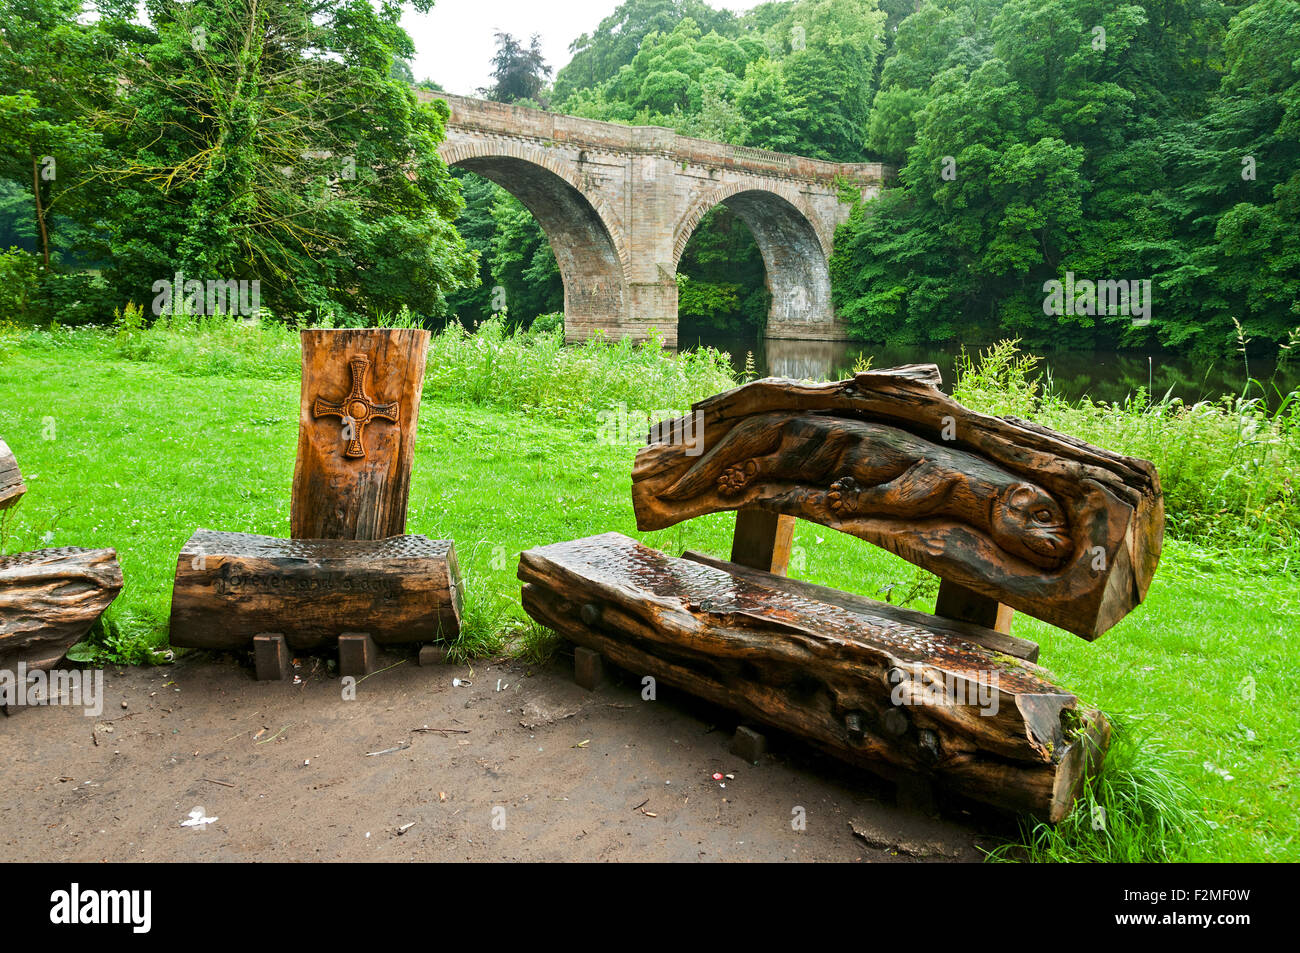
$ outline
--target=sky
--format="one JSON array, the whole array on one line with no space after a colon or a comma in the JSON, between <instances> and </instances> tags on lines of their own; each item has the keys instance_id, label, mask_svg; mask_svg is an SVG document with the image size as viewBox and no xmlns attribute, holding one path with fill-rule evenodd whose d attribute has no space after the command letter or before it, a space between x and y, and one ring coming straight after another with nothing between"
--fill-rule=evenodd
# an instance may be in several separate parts
<instances>
[{"instance_id":1,"label":"sky","mask_svg":"<svg viewBox=\"0 0 1300 953\"><path fill-rule=\"evenodd\" d=\"M479 89L490 85L491 58L495 51L494 33L499 29L525 41L537 32L547 62L556 72L570 60L569 44L581 34L594 32L599 23L620 5L620 0L438 0L430 13L422 15L407 8L401 22L414 41L417 53L412 68L416 80L428 78L440 83L448 92L475 96ZM758 5L763 0L709 0L709 6L740 12Z\"/></svg>"}]
</instances>

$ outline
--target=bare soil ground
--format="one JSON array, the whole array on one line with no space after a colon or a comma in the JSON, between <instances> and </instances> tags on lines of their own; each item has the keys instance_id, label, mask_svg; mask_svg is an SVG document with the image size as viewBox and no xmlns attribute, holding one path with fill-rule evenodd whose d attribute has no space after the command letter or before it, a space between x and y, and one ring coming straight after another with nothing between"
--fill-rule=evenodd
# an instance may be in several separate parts
<instances>
[{"instance_id":1,"label":"bare soil ground","mask_svg":"<svg viewBox=\"0 0 1300 953\"><path fill-rule=\"evenodd\" d=\"M299 682L254 682L249 667L232 657L195 653L168 667L106 671L104 711L96 717L74 707L17 708L0 720L0 860L79 861L856 861L979 860L977 832L960 813L943 821L898 809L890 786L809 751L796 740L770 735L770 752L755 766L728 752L736 717L659 685L657 701L642 701L639 682L620 676L593 693L576 686L564 656L539 669L513 659L467 666L417 666L413 658L384 655L379 672L361 681L349 702L321 659L302 659ZM215 821L203 826L181 826L196 806ZM795 830L801 809L807 826Z\"/></svg>"}]
</instances>

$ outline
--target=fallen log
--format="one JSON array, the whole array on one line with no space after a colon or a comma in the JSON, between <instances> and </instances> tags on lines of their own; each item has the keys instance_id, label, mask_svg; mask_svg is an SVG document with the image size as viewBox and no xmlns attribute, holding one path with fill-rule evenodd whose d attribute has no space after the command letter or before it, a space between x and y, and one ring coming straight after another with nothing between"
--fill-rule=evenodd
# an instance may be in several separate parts
<instances>
[{"instance_id":1,"label":"fallen log","mask_svg":"<svg viewBox=\"0 0 1300 953\"><path fill-rule=\"evenodd\" d=\"M656 426L633 468L633 501L639 530L657 530L706 513L752 508L807 519L871 541L947 580L1091 640L1112 626L1144 598L1159 558L1163 531L1163 498L1156 469L1148 462L1120 455L1022 420L988 416L965 408L937 389L938 371L932 364L861 373L848 380L818 385L781 379L763 379L696 403L692 414Z\"/></svg>"},{"instance_id":2,"label":"fallen log","mask_svg":"<svg viewBox=\"0 0 1300 953\"><path fill-rule=\"evenodd\" d=\"M13 453L4 441L0 439L0 511L15 505L26 491L25 484Z\"/></svg>"},{"instance_id":3,"label":"fallen log","mask_svg":"<svg viewBox=\"0 0 1300 953\"><path fill-rule=\"evenodd\" d=\"M292 540L200 529L190 538L177 561L170 620L170 641L175 646L227 650L251 647L254 635L281 632L292 649L305 650L333 644L345 633L367 634L379 644L454 640L459 633L462 604L462 584L453 544L412 534L380 540Z\"/></svg>"},{"instance_id":4,"label":"fallen log","mask_svg":"<svg viewBox=\"0 0 1300 953\"><path fill-rule=\"evenodd\" d=\"M1039 666L962 637L959 626L946 619L923 625L925 616L872 610L869 600L824 602L795 587L773 588L760 583L762 573L729 571L723 566L670 557L614 533L532 549L520 555L524 609L532 618L633 673L645 674L801 737L845 761L885 773L920 774L978 800L1056 821L1069 812L1080 780L1099 761L1110 731L1100 713L1080 711L1076 697L1050 684Z\"/></svg>"},{"instance_id":5,"label":"fallen log","mask_svg":"<svg viewBox=\"0 0 1300 953\"><path fill-rule=\"evenodd\" d=\"M84 636L121 590L124 578L113 549L89 549L70 547L0 556L0 668L11 668L19 662L26 662L29 669L48 669L62 659L67 650Z\"/></svg>"}]
</instances>

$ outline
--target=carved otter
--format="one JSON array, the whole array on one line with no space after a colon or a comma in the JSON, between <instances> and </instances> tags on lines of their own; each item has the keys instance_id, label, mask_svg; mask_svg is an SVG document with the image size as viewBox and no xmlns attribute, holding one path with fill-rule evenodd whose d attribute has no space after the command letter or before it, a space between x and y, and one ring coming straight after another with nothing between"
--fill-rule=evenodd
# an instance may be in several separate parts
<instances>
[{"instance_id":1,"label":"carved otter","mask_svg":"<svg viewBox=\"0 0 1300 953\"><path fill-rule=\"evenodd\" d=\"M860 516L919 518L940 515L953 517L985 533L1000 548L1044 569L1056 568L1072 549L1067 519L1060 504L1043 489L972 453L936 444L896 427L836 417L774 413L749 417L738 424L660 496L666 500L686 500L712 489L724 496L735 496L755 482L782 482L827 487L824 504L842 520Z\"/></svg>"}]
</instances>

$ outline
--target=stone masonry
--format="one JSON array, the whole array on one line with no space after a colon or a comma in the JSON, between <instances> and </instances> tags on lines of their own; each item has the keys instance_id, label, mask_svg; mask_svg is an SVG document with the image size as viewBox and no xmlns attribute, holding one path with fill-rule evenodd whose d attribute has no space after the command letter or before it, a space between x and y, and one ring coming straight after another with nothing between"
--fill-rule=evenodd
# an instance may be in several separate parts
<instances>
[{"instance_id":1,"label":"stone masonry","mask_svg":"<svg viewBox=\"0 0 1300 953\"><path fill-rule=\"evenodd\" d=\"M566 341L583 341L601 329L611 340L626 336L643 341L654 327L669 347L677 345L677 267L691 234L709 209L724 203L748 225L764 258L772 303L766 330L768 337L819 340L844 339L844 327L832 310L828 264L835 227L847 218L851 207L840 199L844 184L866 197L877 196L887 173L881 164L835 163L681 136L668 128L618 125L441 93L421 92L422 100L444 99L451 113L440 155L450 165L463 167L497 183L519 198L541 225L556 256L564 285Z\"/></svg>"}]
</instances>

